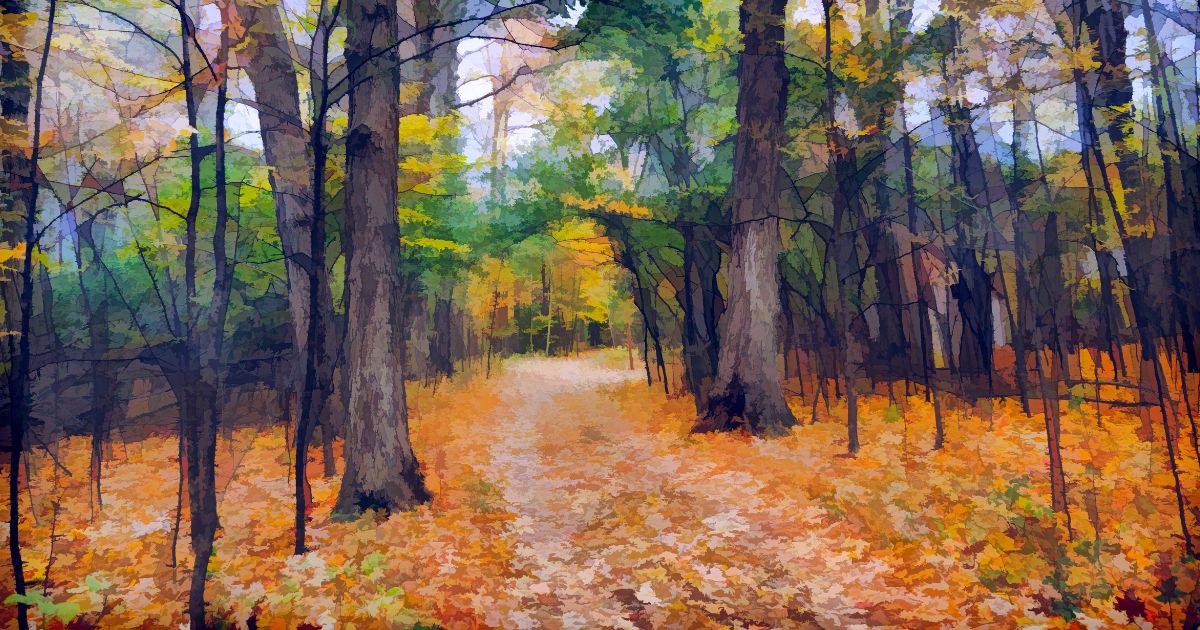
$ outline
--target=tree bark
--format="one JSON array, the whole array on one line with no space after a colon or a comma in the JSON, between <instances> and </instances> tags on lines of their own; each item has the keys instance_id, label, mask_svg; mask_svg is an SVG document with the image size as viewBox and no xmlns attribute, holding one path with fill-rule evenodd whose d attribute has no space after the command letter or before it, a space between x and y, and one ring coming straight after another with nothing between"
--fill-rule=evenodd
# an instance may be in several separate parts
<instances>
[{"instance_id":1,"label":"tree bark","mask_svg":"<svg viewBox=\"0 0 1200 630\"><path fill-rule=\"evenodd\" d=\"M196 133L189 136L190 193L186 222L185 260L186 320L186 340L179 350L175 368L163 368L179 401L185 451L190 519L190 542L194 557L189 591L188 614L191 628L206 628L205 591L208 568L219 523L216 496L215 463L216 445L221 407L221 366L224 342L224 329L232 285L232 269L226 251L226 235L228 219L225 161L225 113L228 99L224 63L229 46L228 33L223 31L216 65L221 68L217 90L214 133L215 139L215 219L211 243L214 259L212 298L205 318L197 310L197 256L200 250L197 230L202 186L200 167L204 156ZM177 5L181 38L181 72L188 124L198 129L198 101L192 71L193 24L184 2Z\"/></svg>"},{"instance_id":2,"label":"tree bark","mask_svg":"<svg viewBox=\"0 0 1200 630\"><path fill-rule=\"evenodd\" d=\"M884 369L888 378L907 378L910 349L904 326L904 300L901 288L903 284L899 260L899 249L896 237L882 220L874 220L869 222L864 231L870 256L866 264L873 269L878 293L875 306L879 324L877 337L871 348L876 367Z\"/></svg>"},{"instance_id":3,"label":"tree bark","mask_svg":"<svg viewBox=\"0 0 1200 630\"><path fill-rule=\"evenodd\" d=\"M327 475L337 468L331 456L333 440L342 401L332 393L338 341L337 317L333 309L324 247L326 241L324 220L326 144L324 126L328 107L327 46L330 28L318 28L315 33L312 84L314 91L314 122L311 130L304 130L299 101L299 84L278 4L244 3L239 12L248 29L248 42L244 48L246 74L254 85L266 165L271 166L270 179L276 207L276 223L286 261L289 309L292 322L294 362L291 380L301 395L300 420L305 448L315 422L321 425L324 467ZM316 313L314 326L310 325L310 313ZM322 23L333 18L320 16ZM310 353L310 341L317 344Z\"/></svg>"},{"instance_id":4,"label":"tree bark","mask_svg":"<svg viewBox=\"0 0 1200 630\"><path fill-rule=\"evenodd\" d=\"M824 53L825 116L827 146L830 153L828 177L834 181L832 234L827 245L826 259L832 259L833 279L826 278L826 283L834 293L834 318L837 329L836 348L847 397L847 440L849 453L856 453L859 449L857 393L857 370L851 355L855 342L852 328L851 295L856 289L857 281L862 271L857 251L856 234L859 226L865 218L859 186L855 184L859 170L855 147L836 120L834 76L832 68L832 0L823 0L825 48Z\"/></svg>"},{"instance_id":5,"label":"tree bark","mask_svg":"<svg viewBox=\"0 0 1200 630\"><path fill-rule=\"evenodd\" d=\"M454 373L454 365L452 348L453 336L452 316L453 308L453 285L449 285L449 294L446 298L434 294L434 308L432 316L432 337L430 345L430 361L434 374L434 378L451 377Z\"/></svg>"},{"instance_id":6,"label":"tree bark","mask_svg":"<svg viewBox=\"0 0 1200 630\"><path fill-rule=\"evenodd\" d=\"M348 299L345 353L349 400L345 447L345 471L334 512L354 515L366 509L399 510L410 508L431 499L410 442L404 380L401 258L397 209L397 177L400 86L396 55L392 46L401 32L396 3L379 0L363 0L348 4L346 55L349 72L349 115L347 139L345 234Z\"/></svg>"},{"instance_id":7,"label":"tree bark","mask_svg":"<svg viewBox=\"0 0 1200 630\"><path fill-rule=\"evenodd\" d=\"M0 41L0 120L13 129L24 130L32 106L33 117L30 132L30 154L26 156L22 147L6 146L0 149L0 191L11 197L11 202L21 219L22 234L5 235L11 243L22 242L26 245L21 260L21 271L16 281L5 283L4 295L6 316L10 321L6 329L17 331L19 337L14 348L10 342L9 399L11 416L10 429L8 543L14 579L14 593L24 597L26 588L20 539L20 472L25 433L31 421L32 403L29 383L33 302L33 265L38 209L39 184L37 172L40 154L41 108L44 79L53 36L57 5L56 0L50 0L47 10L48 24L37 74L30 83L29 63L21 59L16 43ZM0 6L0 16L20 15L28 9L22 0L5 0ZM20 601L17 605L17 623L20 630L29 629L27 605ZM19 294L15 288L18 280L20 284Z\"/></svg>"},{"instance_id":8,"label":"tree bark","mask_svg":"<svg viewBox=\"0 0 1200 630\"><path fill-rule=\"evenodd\" d=\"M958 355L959 374L975 376L991 376L993 364L993 324L991 306L992 286L990 276L981 263L979 253L965 224L980 209L989 203L985 173L969 111L960 103L948 103L943 106L952 141L952 172L954 184L962 187L969 201L956 201L956 217L955 242L949 249L958 269L957 278L950 290L955 300L962 320L962 331Z\"/></svg>"},{"instance_id":9,"label":"tree bark","mask_svg":"<svg viewBox=\"0 0 1200 630\"><path fill-rule=\"evenodd\" d=\"M1168 53L1161 49L1150 3L1142 0L1141 7L1147 35L1146 42L1150 59L1152 98L1163 169L1166 206L1166 222L1170 230L1170 249L1169 264L1171 283L1172 306L1175 313L1174 322L1182 339L1184 352L1188 359L1186 369L1191 372L1200 369L1200 350L1196 344L1200 340L1196 328L1200 323L1200 212L1200 161L1188 150L1180 132L1176 101L1167 72L1174 65ZM1164 326L1163 335L1176 332Z\"/></svg>"},{"instance_id":10,"label":"tree bark","mask_svg":"<svg viewBox=\"0 0 1200 630\"><path fill-rule=\"evenodd\" d=\"M931 375L931 369L935 368L932 346L932 325L929 318L929 302L927 296L931 285L921 272L922 248L915 236L921 232L914 174L914 159L912 141L907 121L901 108L901 136L900 140L904 177L904 194L909 234L909 264L912 271L912 290L911 329L917 331L918 353L913 359L918 363L922 382L926 390L926 397L933 404L935 424L934 450L940 450L944 444L945 432L940 400L935 380Z\"/></svg>"},{"instance_id":11,"label":"tree bark","mask_svg":"<svg viewBox=\"0 0 1200 630\"><path fill-rule=\"evenodd\" d=\"M694 400L697 413L703 413L715 377L719 358L719 341L718 322L723 306L717 280L721 259L721 250L711 227L686 222L679 227L683 238L683 288L677 296L683 315L683 353L685 377Z\"/></svg>"},{"instance_id":12,"label":"tree bark","mask_svg":"<svg viewBox=\"0 0 1200 630\"><path fill-rule=\"evenodd\" d=\"M788 81L783 42L786 1L782 0L742 0L739 25L745 47L739 57L739 92L736 110L739 127L734 157L732 242L727 309L721 320L718 370L705 415L697 420L692 432L729 431L744 425L752 434L763 436L786 435L797 422L785 399L776 361L778 352L777 325L781 309L778 287L780 161L787 101Z\"/></svg>"},{"instance_id":13,"label":"tree bark","mask_svg":"<svg viewBox=\"0 0 1200 630\"><path fill-rule=\"evenodd\" d=\"M1022 126L1030 121L1032 108L1028 99L1018 97L1013 103L1013 127L1011 149L1013 164L1013 176L1006 188L1012 219L1016 288L1015 310L1010 304L1010 324L1014 354L1014 377L1020 393L1023 411L1027 417L1031 413L1028 391L1028 362L1029 330L1031 322L1032 293L1027 265L1030 260L1028 242L1032 230L1029 219L1022 206L1022 196L1031 182L1024 174L1022 167L1025 160L1025 155L1022 145ZM1008 287L1001 268L1000 273L1005 286L1007 300Z\"/></svg>"}]
</instances>

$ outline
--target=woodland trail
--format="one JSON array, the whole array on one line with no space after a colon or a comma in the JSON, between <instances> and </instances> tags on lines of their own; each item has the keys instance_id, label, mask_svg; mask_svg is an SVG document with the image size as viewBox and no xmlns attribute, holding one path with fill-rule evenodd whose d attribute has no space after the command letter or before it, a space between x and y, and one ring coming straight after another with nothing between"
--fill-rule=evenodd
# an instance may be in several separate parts
<instances>
[{"instance_id":1,"label":"woodland trail","mask_svg":"<svg viewBox=\"0 0 1200 630\"><path fill-rule=\"evenodd\" d=\"M853 562L855 541L831 534L818 509L786 509L763 491L766 485L745 472L721 471L711 462L684 456L678 448L687 438L636 422L628 407L649 404L628 395L645 396L640 372L606 368L589 359L525 359L512 362L497 385L509 416L492 426L497 439L490 452L493 471L508 509L516 516L509 528L519 577L505 582L504 590L532 605L511 615L504 624L516 627L649 627L706 619L717 624L843 625L867 614L847 591L861 593L887 587L875 583L881 567ZM800 535L770 531L783 523L801 524Z\"/></svg>"},{"instance_id":2,"label":"woodland trail","mask_svg":"<svg viewBox=\"0 0 1200 630\"><path fill-rule=\"evenodd\" d=\"M220 443L217 465L222 526L210 572L210 610L236 627L286 628L411 628L417 623L448 628L783 628L1067 626L1049 607L1049 588L1074 588L1104 579L1123 585L1162 566L1156 548L1169 546L1171 492L1160 453L1151 453L1136 440L1137 417L1113 414L1100 432L1083 407L1070 410L1064 435L1069 473L1081 483L1072 495L1081 539L1095 521L1107 545L1096 563L1077 563L1061 578L1048 560L1061 533L1047 520L1049 492L1040 452L1045 450L1040 417L1023 417L1014 401L999 403L990 424L957 408L946 425L952 439L942 451L931 451L932 412L918 395L894 403L884 396L864 398L863 451L846 458L843 407L783 437L766 441L739 434L687 435L695 415L690 402L647 387L641 371L624 369L624 357L597 353L577 359L513 358L489 379L468 373L432 389L411 386L412 434L434 500L411 511L340 521L331 517L340 478L312 476L311 551L293 556L290 436L279 422L238 429ZM57 456L68 476L44 454L35 457L22 528L29 533L26 563L35 579L49 574L49 599L77 603L81 620L105 628L178 627L191 553L180 543L178 566L167 567L176 495L177 443L171 435L121 443L104 462L105 505L94 518L87 500L88 439L63 439ZM1128 610L1140 601L1126 594L1118 601L1099 595L1082 601L1075 620L1094 628L1129 625ZM320 471L320 448L310 451L309 471ZM1157 518L1150 528L1127 526L1133 519Z\"/></svg>"}]
</instances>

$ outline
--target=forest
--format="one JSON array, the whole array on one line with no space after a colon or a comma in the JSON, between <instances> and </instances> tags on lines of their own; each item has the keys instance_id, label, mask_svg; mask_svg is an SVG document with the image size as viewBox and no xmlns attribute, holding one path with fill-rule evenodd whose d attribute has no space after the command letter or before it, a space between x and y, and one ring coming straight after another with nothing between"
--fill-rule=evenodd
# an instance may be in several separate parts
<instances>
[{"instance_id":1,"label":"forest","mask_svg":"<svg viewBox=\"0 0 1200 630\"><path fill-rule=\"evenodd\" d=\"M1200 88L1196 0L0 0L0 447L5 488L0 626L16 628L1200 628Z\"/></svg>"}]
</instances>

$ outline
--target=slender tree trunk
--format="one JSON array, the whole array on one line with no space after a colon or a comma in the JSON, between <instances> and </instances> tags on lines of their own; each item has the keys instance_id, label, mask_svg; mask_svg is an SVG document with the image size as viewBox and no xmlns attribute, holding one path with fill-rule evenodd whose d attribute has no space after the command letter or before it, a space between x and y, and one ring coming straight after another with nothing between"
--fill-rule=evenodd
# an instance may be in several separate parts
<instances>
[{"instance_id":1,"label":"slender tree trunk","mask_svg":"<svg viewBox=\"0 0 1200 630\"><path fill-rule=\"evenodd\" d=\"M1023 174L1022 165L1026 160L1022 146L1021 129L1031 115L1032 109L1028 101L1018 98L1013 104L1013 139L1011 145L1013 164L1013 175L1010 184L1006 187L1013 224L1013 241L1016 287L1016 300L1015 315L1010 305L1010 324L1014 354L1014 378L1021 394L1022 409L1027 417L1031 413L1028 391L1028 332L1031 319L1031 298L1030 275L1027 268L1029 256L1027 239L1031 230L1028 218L1022 207L1021 195L1028 187L1030 180ZM1007 281L1004 280L1006 289L1006 299L1008 299Z\"/></svg>"},{"instance_id":2,"label":"slender tree trunk","mask_svg":"<svg viewBox=\"0 0 1200 630\"><path fill-rule=\"evenodd\" d=\"M785 399L777 367L778 343L777 321L781 310L778 287L780 165L787 100L788 82L783 40L786 2L782 0L743 0L740 11L740 30L745 46L739 57L739 92L736 110L739 127L734 157L732 246L728 271L728 303L721 322L718 370L704 416L694 425L693 432L726 431L738 428L738 418L755 435L771 436L787 434L797 422Z\"/></svg>"},{"instance_id":3,"label":"slender tree trunk","mask_svg":"<svg viewBox=\"0 0 1200 630\"><path fill-rule=\"evenodd\" d=\"M314 422L319 417L328 397L326 388L332 387L332 373L326 368L331 362L326 353L330 350L324 315L333 312L326 279L325 188L326 157L328 152L325 123L329 102L329 81L327 61L332 25L338 15L336 10L330 15L320 14L318 18L323 26L316 31L320 38L317 44L321 62L316 71L319 76L312 82L316 88L315 119L309 131L308 145L305 150L311 150L312 162L307 223L296 226L297 230L307 227L307 243L297 251L307 251L310 255L296 301L307 299L307 304L294 309L293 322L297 332L297 349L304 352L304 374L300 400L300 415L297 425L295 451L296 463L294 484L294 554L306 553L306 528L308 511L311 504L310 486L307 475L308 445ZM321 423L324 471L327 477L336 474L336 464L333 460L332 422L323 419ZM285 146L293 146L297 138L293 135L280 138ZM287 208L303 217L305 207ZM284 106L292 107L290 92ZM302 323L305 327L303 338L299 337ZM268 16L278 20L276 12Z\"/></svg>"},{"instance_id":4,"label":"slender tree trunk","mask_svg":"<svg viewBox=\"0 0 1200 630\"><path fill-rule=\"evenodd\" d=\"M349 89L345 209L346 281L349 295L347 315L346 346L349 403L345 445L345 467L335 512L354 515L366 509L404 510L431 499L410 442L404 378L401 262L397 202L397 178L400 87L396 55L391 46L402 33L395 3L378 0L366 0L348 4L346 54Z\"/></svg>"},{"instance_id":5,"label":"slender tree trunk","mask_svg":"<svg viewBox=\"0 0 1200 630\"><path fill-rule=\"evenodd\" d=\"M20 473L25 434L31 416L32 404L29 382L33 301L33 267L40 186L38 175L40 152L41 112L43 88L53 37L57 6L56 0L49 0L46 31L38 70L32 84L32 104L30 97L29 64L19 58L15 43L0 41L0 120L18 129L24 129L30 106L33 112L29 156L25 156L21 147L0 147L0 190L11 196L14 206L23 220L23 236L12 235L12 240L20 239L26 247L21 257L20 292L14 295L11 287L5 287L5 311L11 321L14 312L19 313L18 338L10 369L9 400L11 415L10 430L8 543L14 578L14 593L24 597L26 587L20 539ZM18 0L5 0L0 7L0 16L19 15L27 9L25 3ZM27 605L20 601L17 605L17 623L20 630L29 629Z\"/></svg>"},{"instance_id":6,"label":"slender tree trunk","mask_svg":"<svg viewBox=\"0 0 1200 630\"><path fill-rule=\"evenodd\" d=\"M207 474L204 456L209 454L207 426L211 420L210 407L204 400L214 400L216 391L207 391L201 378L196 300L196 260L198 245L197 225L200 207L201 183L201 155L198 133L189 134L190 189L189 203L185 219L185 320L186 340L179 353L180 373L175 375L173 387L179 400L181 421L184 431L182 438L187 464L186 468L191 526L191 545L194 555L188 602L188 616L192 628L206 628L204 593L207 569L215 535L215 492ZM181 73L188 126L198 130L198 117L191 62L194 24L187 12L187 4L181 1L177 6L181 42ZM212 453L215 458L215 432L213 432L214 447Z\"/></svg>"},{"instance_id":7,"label":"slender tree trunk","mask_svg":"<svg viewBox=\"0 0 1200 630\"><path fill-rule=\"evenodd\" d=\"M962 322L962 333L959 346L958 371L960 375L987 376L990 385L993 371L993 324L991 306L992 289L990 276L984 268L970 227L974 217L991 203L983 162L975 135L970 110L959 100L958 85L962 80L947 73L944 65L942 71L948 86L948 97L940 106L950 133L952 182L965 192L965 198L957 197L952 201L955 242L949 249L957 268L957 279L951 287L951 294L957 303ZM947 55L951 60L956 56L960 40L958 18L951 17L948 25L951 30Z\"/></svg>"},{"instance_id":8,"label":"slender tree trunk","mask_svg":"<svg viewBox=\"0 0 1200 630\"><path fill-rule=\"evenodd\" d=\"M1042 394L1049 465L1049 475L1051 487L1052 509L1066 517L1069 528L1070 518L1066 487L1066 481L1061 451L1061 420L1059 404L1058 385L1061 381L1057 358L1052 356L1050 363L1052 367L1048 384L1042 364L1041 350L1036 355L1036 369Z\"/></svg>"},{"instance_id":9,"label":"slender tree trunk","mask_svg":"<svg viewBox=\"0 0 1200 630\"><path fill-rule=\"evenodd\" d=\"M430 360L436 378L453 376L454 371L452 334L453 328L452 321L453 304L452 300L453 288L448 291L448 296L444 298L434 295L433 326L433 333L430 345Z\"/></svg>"},{"instance_id":10,"label":"slender tree trunk","mask_svg":"<svg viewBox=\"0 0 1200 630\"><path fill-rule=\"evenodd\" d=\"M661 346L658 341L659 333L657 318L653 305L655 292L643 280L632 251L626 244L630 241L623 225L618 220L605 224L608 231L618 236L615 242L617 259L624 268L632 274L634 283L633 302L643 321L643 333L642 352L648 387L653 383L649 360L649 338L653 338L656 348L661 356Z\"/></svg>"},{"instance_id":11,"label":"slender tree trunk","mask_svg":"<svg viewBox=\"0 0 1200 630\"><path fill-rule=\"evenodd\" d=\"M1098 186L1096 172L1104 172L1105 166L1091 112L1092 99L1086 87L1083 72L1076 68L1075 75L1077 117L1081 134L1081 161L1087 187L1087 202L1089 221L1097 227L1106 222L1103 208L1096 193ZM1117 274L1115 260L1112 254L1103 248L1094 228L1089 231L1090 246L1095 257L1100 283L1099 291L1101 321L1106 348L1116 372L1123 372L1123 365L1119 362L1121 341L1117 336L1118 314L1113 284L1114 278ZM1110 199L1115 203L1115 196Z\"/></svg>"},{"instance_id":12,"label":"slender tree trunk","mask_svg":"<svg viewBox=\"0 0 1200 630\"><path fill-rule=\"evenodd\" d=\"M189 149L191 171L189 208L186 217L185 284L187 292L187 338L181 353L182 370L176 372L173 387L180 399L180 411L185 430L189 509L191 521L190 541L194 557L189 594L188 615L192 628L206 628L205 590L208 567L213 551L216 532L220 525L217 512L215 469L216 446L222 400L221 371L225 323L232 285L232 269L226 251L228 218L225 154L225 114L228 100L224 66L229 44L227 29L222 31L221 44L216 63L219 68L214 131L215 141L215 219L211 243L214 258L213 291L209 309L203 321L196 310L197 282L196 260L199 249L197 229L202 186L200 167L203 158L196 133L190 136ZM193 26L184 2L178 8L181 33L181 69L189 125L198 129L198 107L191 65Z\"/></svg>"},{"instance_id":13,"label":"slender tree trunk","mask_svg":"<svg viewBox=\"0 0 1200 630\"><path fill-rule=\"evenodd\" d=\"M77 240L88 248L90 260L86 269L82 267L83 251L81 247L76 248L82 304L88 317L89 347L89 356L94 362L90 373L91 395L90 423L91 435L91 458L89 468L92 490L92 498L98 511L103 509L102 482L103 447L115 393L115 382L109 365L101 361L109 346L109 321L108 297L111 291L106 276L101 270L101 244L104 238L102 230L97 239L96 217L90 217L76 226Z\"/></svg>"},{"instance_id":14,"label":"slender tree trunk","mask_svg":"<svg viewBox=\"0 0 1200 630\"><path fill-rule=\"evenodd\" d=\"M697 413L702 413L715 376L719 357L718 319L721 307L717 279L720 266L720 249L709 227L686 222L679 227L683 240L683 287L677 296L683 315L683 344L684 374L695 403Z\"/></svg>"},{"instance_id":15,"label":"slender tree trunk","mask_svg":"<svg viewBox=\"0 0 1200 630\"><path fill-rule=\"evenodd\" d=\"M544 353L548 358L551 354L551 349L553 325L552 308L552 275L547 268L545 259L543 259L541 270L542 294L542 315L545 321L546 329L544 341Z\"/></svg>"},{"instance_id":16,"label":"slender tree trunk","mask_svg":"<svg viewBox=\"0 0 1200 630\"><path fill-rule=\"evenodd\" d=\"M832 65L832 0L823 0L825 46L823 59L825 67L824 77L825 93L826 140L830 153L828 176L834 181L833 206L834 215L831 238L827 244L827 260L832 258L835 277L828 283L835 293L834 306L834 318L837 328L836 351L846 389L848 451L853 454L859 450L857 393L857 369L853 362L854 336L851 324L851 293L855 290L861 270L857 251L855 234L865 214L862 207L859 187L854 183L857 179L858 169L855 147L836 120L836 98Z\"/></svg>"},{"instance_id":17,"label":"slender tree trunk","mask_svg":"<svg viewBox=\"0 0 1200 630\"><path fill-rule=\"evenodd\" d=\"M930 373L933 362L931 343L932 332L929 317L929 308L926 294L928 283L921 273L921 248L914 236L920 232L916 192L913 171L913 150L907 122L902 122L901 146L904 165L905 196L908 225L913 238L909 245L909 250L914 292L914 306L912 328L918 331L919 350L915 360L919 361L922 383L926 390L927 399L931 401L934 409L935 429L933 450L939 450L944 446L945 433L941 405L936 382Z\"/></svg>"},{"instance_id":18,"label":"slender tree trunk","mask_svg":"<svg viewBox=\"0 0 1200 630\"><path fill-rule=\"evenodd\" d=\"M487 340L487 351L486 360L485 379L490 378L493 351L494 351L497 318L499 309L500 294L498 284L493 289L492 302L489 317L489 321L486 342Z\"/></svg>"},{"instance_id":19,"label":"slender tree trunk","mask_svg":"<svg viewBox=\"0 0 1200 630\"><path fill-rule=\"evenodd\" d=\"M667 372L663 347L657 324L651 330L651 340L654 346L656 366L665 395L670 395L669 377ZM648 312L652 314L657 313L653 305L658 292L649 292Z\"/></svg>"},{"instance_id":20,"label":"slender tree trunk","mask_svg":"<svg viewBox=\"0 0 1200 630\"><path fill-rule=\"evenodd\" d=\"M633 347L634 345L632 333L632 322L627 320L625 328L625 344L627 349L628 369L631 371L635 369L634 364L634 354Z\"/></svg>"}]
</instances>

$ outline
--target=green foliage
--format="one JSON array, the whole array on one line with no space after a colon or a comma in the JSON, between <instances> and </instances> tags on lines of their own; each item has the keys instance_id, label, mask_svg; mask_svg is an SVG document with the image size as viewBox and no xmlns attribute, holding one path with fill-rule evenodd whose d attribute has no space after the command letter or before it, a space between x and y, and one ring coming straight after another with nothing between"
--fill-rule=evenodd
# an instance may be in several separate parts
<instances>
[{"instance_id":1,"label":"green foliage","mask_svg":"<svg viewBox=\"0 0 1200 630\"><path fill-rule=\"evenodd\" d=\"M25 595L15 594L9 595L3 602L7 605L13 605L24 604L36 609L42 615L66 623L73 621L80 614L80 604L70 600L59 602L55 602L40 591L29 591Z\"/></svg>"}]
</instances>

